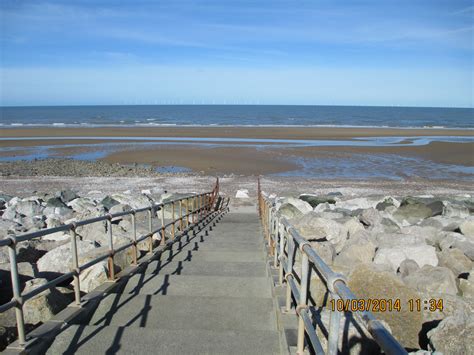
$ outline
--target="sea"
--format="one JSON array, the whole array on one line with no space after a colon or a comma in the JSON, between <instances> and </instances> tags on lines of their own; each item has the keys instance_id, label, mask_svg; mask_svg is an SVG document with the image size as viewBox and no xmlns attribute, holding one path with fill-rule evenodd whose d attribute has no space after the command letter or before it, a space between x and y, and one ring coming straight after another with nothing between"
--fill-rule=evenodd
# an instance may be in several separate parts
<instances>
[{"instance_id":1,"label":"sea","mask_svg":"<svg viewBox=\"0 0 474 355\"><path fill-rule=\"evenodd\" d=\"M5 127L28 126L156 126L284 126L345 127L390 127L413 128L451 128L474 129L474 108L440 108L418 107L342 106L251 105L122 105L120 106L49 106L27 107L0 107L0 125Z\"/></svg>"},{"instance_id":2,"label":"sea","mask_svg":"<svg viewBox=\"0 0 474 355\"><path fill-rule=\"evenodd\" d=\"M252 147L256 149L273 149L277 145L281 148L351 146L371 147L376 146L419 146L429 144L433 141L467 143L474 143L474 135L462 136L451 136L443 135L428 137L401 136L397 137L360 137L353 139L311 139L307 140L281 139L173 137L80 137L85 141L79 144L74 143L58 146L54 144L54 140L66 140L70 137L30 137L14 138L8 137L8 128L47 127L114 127L201 126L290 127L329 127L428 128L474 130L474 108L437 108L337 106L215 105L141 105L137 106L81 106L31 107L0 107L0 132L4 129L0 141L15 140L43 140L44 144L32 146L13 147L7 146L0 148L0 161L10 161L54 158L58 156L81 160L96 160L105 158L110 154L128 149L157 148L166 145L191 145L209 148L227 146ZM352 179L363 179L378 178L399 180L415 178L474 181L474 166L438 163L420 156L403 156L395 154L358 154L305 157L294 155L288 150L286 156L278 158L296 163L298 167L294 170L275 174L282 176L294 176L327 179L335 178ZM160 167L156 170L168 172L188 172L189 168L182 166ZM70 148L70 153L64 155L63 148ZM94 143L93 140L102 140L100 144Z\"/></svg>"}]
</instances>

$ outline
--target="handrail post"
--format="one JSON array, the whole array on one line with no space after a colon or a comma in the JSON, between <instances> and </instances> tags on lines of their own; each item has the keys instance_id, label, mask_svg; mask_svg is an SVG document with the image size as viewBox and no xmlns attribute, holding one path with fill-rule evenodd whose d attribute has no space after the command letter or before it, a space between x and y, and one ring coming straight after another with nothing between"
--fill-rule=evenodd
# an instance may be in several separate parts
<instances>
[{"instance_id":1,"label":"handrail post","mask_svg":"<svg viewBox=\"0 0 474 355\"><path fill-rule=\"evenodd\" d=\"M175 238L175 222L176 224L175 215L175 203L173 200L172 205L172 240L176 239Z\"/></svg>"},{"instance_id":2,"label":"handrail post","mask_svg":"<svg viewBox=\"0 0 474 355\"><path fill-rule=\"evenodd\" d=\"M279 282L280 286L283 285L284 267L283 263L283 259L285 244L285 239L284 226L280 224L279 219L278 222L278 231L280 236L279 255Z\"/></svg>"},{"instance_id":3,"label":"handrail post","mask_svg":"<svg viewBox=\"0 0 474 355\"><path fill-rule=\"evenodd\" d=\"M21 347L23 347L26 341L23 308L23 302L20 289L19 280L18 268L16 254L16 241L14 238L12 243L8 246L11 272L11 277L13 292L13 296L16 301L15 311L16 315L16 319L18 335L18 341Z\"/></svg>"},{"instance_id":4,"label":"handrail post","mask_svg":"<svg viewBox=\"0 0 474 355\"><path fill-rule=\"evenodd\" d=\"M278 266L278 255L279 243L280 243L278 230L276 224L276 215L275 217L272 213L272 237L274 241L274 264L274 268L277 268Z\"/></svg>"},{"instance_id":5,"label":"handrail post","mask_svg":"<svg viewBox=\"0 0 474 355\"><path fill-rule=\"evenodd\" d=\"M198 200L198 221L200 224L202 217L202 195L199 195Z\"/></svg>"},{"instance_id":6,"label":"handrail post","mask_svg":"<svg viewBox=\"0 0 474 355\"><path fill-rule=\"evenodd\" d=\"M166 205L162 204L161 209L161 244L163 245L166 241L165 221L165 206Z\"/></svg>"},{"instance_id":7,"label":"handrail post","mask_svg":"<svg viewBox=\"0 0 474 355\"><path fill-rule=\"evenodd\" d=\"M77 240L77 235L76 230L74 225L70 231L71 242L72 260L72 269L75 273L73 277L73 285L75 297L75 302L76 306L81 306L80 283L80 271L78 259Z\"/></svg>"},{"instance_id":8,"label":"handrail post","mask_svg":"<svg viewBox=\"0 0 474 355\"><path fill-rule=\"evenodd\" d=\"M133 243L132 248L133 256L133 264L136 265L137 263L137 256L138 252L137 245L137 237L136 220L136 216L134 210L132 216L131 214L132 228L132 233Z\"/></svg>"},{"instance_id":9,"label":"handrail post","mask_svg":"<svg viewBox=\"0 0 474 355\"><path fill-rule=\"evenodd\" d=\"M182 206L183 204L181 199L179 202L179 208L180 224L180 231L182 231L184 226L183 221L183 211Z\"/></svg>"},{"instance_id":10,"label":"handrail post","mask_svg":"<svg viewBox=\"0 0 474 355\"><path fill-rule=\"evenodd\" d=\"M327 354L330 355L338 355L339 330L340 326L341 312L337 310L337 306L331 313L330 317L328 337ZM336 306L337 304L337 301L341 298L335 292L330 294L334 300Z\"/></svg>"},{"instance_id":11,"label":"handrail post","mask_svg":"<svg viewBox=\"0 0 474 355\"><path fill-rule=\"evenodd\" d=\"M268 243L270 252L270 256L272 256L274 253L274 242L272 238L272 221L270 208L267 204L266 206L267 214L267 219Z\"/></svg>"},{"instance_id":12,"label":"handrail post","mask_svg":"<svg viewBox=\"0 0 474 355\"><path fill-rule=\"evenodd\" d=\"M304 321L302 316L299 312L306 312L307 302L308 285L309 271L309 263L308 256L300 245L300 251L302 255L301 281L300 292L300 296L298 308L298 313L299 319L298 326L297 349L297 354L302 355L304 352L304 338L305 332Z\"/></svg>"},{"instance_id":13,"label":"handrail post","mask_svg":"<svg viewBox=\"0 0 474 355\"><path fill-rule=\"evenodd\" d=\"M112 228L111 217L109 214L109 218L107 220L107 225L109 240L109 254L108 261L109 273L109 277L110 281L115 279L114 258L114 252L113 239Z\"/></svg>"},{"instance_id":14,"label":"handrail post","mask_svg":"<svg viewBox=\"0 0 474 355\"><path fill-rule=\"evenodd\" d=\"M185 201L185 207L186 215L185 219L186 229L189 228L189 198L186 198Z\"/></svg>"},{"instance_id":15,"label":"handrail post","mask_svg":"<svg viewBox=\"0 0 474 355\"><path fill-rule=\"evenodd\" d=\"M153 223L152 219L153 211L152 213L153 207L150 207L148 210L148 224L150 236L149 235L149 239L148 250L150 254L153 250L153 235L151 234L153 231Z\"/></svg>"},{"instance_id":16,"label":"handrail post","mask_svg":"<svg viewBox=\"0 0 474 355\"><path fill-rule=\"evenodd\" d=\"M288 240L287 246L288 244L287 252L288 250L287 271L287 284L286 305L286 312L290 312L291 310L292 295L289 277L292 277L293 271L293 259L294 245L294 241L292 237L289 233L290 232L286 231Z\"/></svg>"}]
</instances>

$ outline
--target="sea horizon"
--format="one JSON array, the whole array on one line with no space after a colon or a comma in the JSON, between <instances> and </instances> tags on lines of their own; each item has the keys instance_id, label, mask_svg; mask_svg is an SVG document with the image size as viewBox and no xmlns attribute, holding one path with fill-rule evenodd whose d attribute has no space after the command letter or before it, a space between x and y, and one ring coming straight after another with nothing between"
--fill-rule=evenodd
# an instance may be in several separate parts
<instances>
[{"instance_id":1,"label":"sea horizon","mask_svg":"<svg viewBox=\"0 0 474 355\"><path fill-rule=\"evenodd\" d=\"M474 108L445 107L371 106L339 105L292 105L194 104L160 104L158 105L78 105L56 106L0 106L0 124L1 128L26 126L31 127L65 126L70 127L148 127L173 126L194 127L219 126L246 127L298 127L393 128L418 129L423 128L454 129L474 129Z\"/></svg>"}]
</instances>

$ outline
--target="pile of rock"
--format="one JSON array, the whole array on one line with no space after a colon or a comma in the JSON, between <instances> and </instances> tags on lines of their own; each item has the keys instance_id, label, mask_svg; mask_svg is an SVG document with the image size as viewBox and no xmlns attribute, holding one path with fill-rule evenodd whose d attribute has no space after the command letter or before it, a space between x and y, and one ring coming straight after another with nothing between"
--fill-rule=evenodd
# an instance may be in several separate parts
<instances>
[{"instance_id":1,"label":"pile of rock","mask_svg":"<svg viewBox=\"0 0 474 355\"><path fill-rule=\"evenodd\" d=\"M128 191L107 196L98 191L92 191L84 197L70 190L49 194L43 193L23 198L0 194L0 240L13 235L19 235L43 229L61 226L72 222L100 216L106 213L115 213L145 207L177 198L182 195L167 193L163 188L153 188L135 192ZM22 290L26 292L68 271L71 264L70 234L59 232L33 240L17 243L17 258ZM71 286L68 281L60 286L42 293L25 303L25 322L31 324L43 322L63 308L71 301ZM77 228L79 260L82 264L106 253L108 249L108 237L107 222L97 222ZM0 255L0 304L9 301L12 296L8 248L1 247ZM108 271L106 263L102 262L91 267L81 273L81 291L88 292L106 280ZM116 247L129 242L133 236L131 217L126 216L112 220L114 243ZM14 309L0 315L0 336L7 328L15 326ZM115 255L115 266L119 269L129 264L132 258L131 248L125 252ZM147 212L136 214L138 236L148 233ZM147 247L143 242L138 248L146 251ZM166 211L165 217L169 218L171 211ZM160 239L157 235L155 243ZM155 221L155 227L159 226Z\"/></svg>"},{"instance_id":2,"label":"pile of rock","mask_svg":"<svg viewBox=\"0 0 474 355\"><path fill-rule=\"evenodd\" d=\"M0 162L0 176L52 176L99 177L157 177L165 175L157 171L155 167L142 164L124 165L117 163L108 163L100 160L94 161L54 158L56 159L35 159L30 161L24 160L8 162ZM181 172L180 175L185 175Z\"/></svg>"},{"instance_id":3,"label":"pile of rock","mask_svg":"<svg viewBox=\"0 0 474 355\"><path fill-rule=\"evenodd\" d=\"M379 312L375 315L385 322L394 335L406 348L434 350L446 353L474 353L474 214L474 201L470 196L442 197L427 196L407 197L377 196L350 198L338 193L323 196L305 194L298 197L273 198L279 216L288 219L334 271L344 274L347 278L349 286L358 297L368 299L401 299L401 311ZM311 297L320 309L323 320L328 315L328 295L317 275L313 274L311 285ZM443 308L430 310L430 299L443 301ZM419 311L416 303L418 299L422 302Z\"/></svg>"}]
</instances>

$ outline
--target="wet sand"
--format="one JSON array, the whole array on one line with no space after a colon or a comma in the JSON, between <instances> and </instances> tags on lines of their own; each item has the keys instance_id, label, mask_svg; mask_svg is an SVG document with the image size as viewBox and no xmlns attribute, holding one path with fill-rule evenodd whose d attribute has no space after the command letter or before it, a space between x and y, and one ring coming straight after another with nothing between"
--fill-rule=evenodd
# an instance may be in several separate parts
<instances>
[{"instance_id":1,"label":"wet sand","mask_svg":"<svg viewBox=\"0 0 474 355\"><path fill-rule=\"evenodd\" d=\"M474 136L474 131L464 130L431 129L339 128L225 127L167 127L125 128L119 127L103 128L42 128L2 129L0 133L1 137L131 137L137 137L138 140L83 140L76 138L60 140L18 140L0 141L0 147L9 147L9 151L3 151L0 156L19 156L32 147L48 145L55 147L50 149L50 157L66 157L78 154L100 152L103 148L100 144L111 143L128 143L120 145L97 158L107 162L127 164L135 163L148 164L155 167L166 166L178 166L188 168L203 174L232 174L251 175L280 173L298 169L297 158L349 158L360 159L361 155L390 154L396 156L422 158L428 164L432 163L450 164L470 167L474 166L474 143L460 143L434 142L421 146L409 146L410 137L425 136ZM170 137L172 142L172 137L226 138L307 139L342 139L349 140L362 137L407 137L403 145L395 146L360 147L350 146L318 147L293 147L277 144L266 148L243 146L235 143L231 146L214 142L212 147L196 144L185 145L181 142L171 145L156 143L145 146L133 143L142 141L138 137ZM72 147L64 147L64 145L76 145ZM88 146L94 143L98 146Z\"/></svg>"},{"instance_id":2,"label":"wet sand","mask_svg":"<svg viewBox=\"0 0 474 355\"><path fill-rule=\"evenodd\" d=\"M449 164L453 164L465 166L474 166L474 143L431 142L430 144L420 146L368 147L315 147L293 148L287 150L295 155L305 157L315 157L337 153L360 154L395 154L403 156L418 157L438 163Z\"/></svg>"},{"instance_id":3,"label":"wet sand","mask_svg":"<svg viewBox=\"0 0 474 355\"><path fill-rule=\"evenodd\" d=\"M425 136L474 136L474 130L450 129L411 129L389 128L363 128L321 127L208 127L108 127L80 128L58 128L54 127L42 128L1 128L0 137L45 137L54 136L59 137L63 136L72 137L95 137L99 136L110 137L189 137L211 138L215 137L232 138L293 139L332 139L364 137L381 137L400 136L404 137Z\"/></svg>"},{"instance_id":4,"label":"wet sand","mask_svg":"<svg viewBox=\"0 0 474 355\"><path fill-rule=\"evenodd\" d=\"M230 174L253 175L277 173L297 169L299 166L284 158L283 153L279 153L278 150L259 150L255 148L241 147L224 147L210 148L195 146L162 146L158 148L129 150L110 154L104 160L110 163L120 163L127 164L135 162L149 164L153 166L180 166L192 169L193 171L206 174Z\"/></svg>"}]
</instances>

